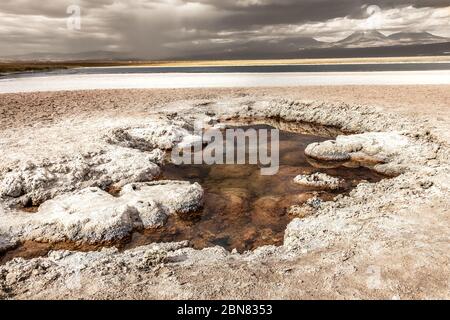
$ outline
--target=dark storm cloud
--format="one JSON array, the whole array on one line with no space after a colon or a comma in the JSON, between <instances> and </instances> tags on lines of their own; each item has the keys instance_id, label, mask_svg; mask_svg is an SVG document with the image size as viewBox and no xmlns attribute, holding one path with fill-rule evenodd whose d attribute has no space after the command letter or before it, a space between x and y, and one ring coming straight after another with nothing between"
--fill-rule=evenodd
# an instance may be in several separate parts
<instances>
[{"instance_id":1,"label":"dark storm cloud","mask_svg":"<svg viewBox=\"0 0 450 320\"><path fill-rule=\"evenodd\" d=\"M355 18L363 18L368 16L365 8L372 5L376 5L383 9L387 9L408 6L412 6L417 8L426 7L435 8L446 7L450 5L450 0L418 0L414 1L408 0L398 0L394 1L388 0L287 0L251 0L233 1L231 0L221 1L202 0L194 2L201 2L229 12L216 26L224 28L238 28L247 25L263 25L276 24L299 23L310 21L324 21L324 20L347 16Z\"/></svg>"},{"instance_id":2,"label":"dark storm cloud","mask_svg":"<svg viewBox=\"0 0 450 320\"><path fill-rule=\"evenodd\" d=\"M131 52L137 56L152 58L162 58L197 52L203 53L247 48L258 51L274 44L281 46L300 46L311 42L311 37L332 40L339 39L360 28L366 28L363 22L371 16L370 6L377 5L383 22L377 28L386 32L421 30L437 32L444 35L449 34L450 0L298 0L100 0L57 0L44 2L32 0L0 0L0 45L3 49L0 56L43 51L60 52L104 50L114 50ZM67 7L74 4L80 6L82 14L82 30L73 32L66 29Z\"/></svg>"},{"instance_id":3,"label":"dark storm cloud","mask_svg":"<svg viewBox=\"0 0 450 320\"><path fill-rule=\"evenodd\" d=\"M355 18L362 18L367 16L367 12L363 9L371 5L377 5L382 9L386 9L405 6L412 6L417 8L426 7L436 8L450 6L450 0L443 1L423 0L409 1L411 0L398 0L394 1L388 0L284 0L231 0L219 1L205 0L191 1L187 0L183 3L201 3L211 6L226 13L219 20L211 21L207 21L203 27L213 30L234 29L240 29L253 26L284 24L302 23L310 21L322 21L339 17L343 17L347 16ZM186 21L190 25L194 25L196 21Z\"/></svg>"}]
</instances>

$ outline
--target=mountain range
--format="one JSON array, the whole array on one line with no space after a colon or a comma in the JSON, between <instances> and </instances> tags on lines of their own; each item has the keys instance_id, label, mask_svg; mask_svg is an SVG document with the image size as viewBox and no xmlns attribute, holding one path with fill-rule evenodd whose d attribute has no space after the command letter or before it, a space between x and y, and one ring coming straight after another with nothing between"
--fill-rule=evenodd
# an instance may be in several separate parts
<instances>
[{"instance_id":1,"label":"mountain range","mask_svg":"<svg viewBox=\"0 0 450 320\"><path fill-rule=\"evenodd\" d=\"M181 54L175 50L172 56L167 57L167 60L183 60L196 59L209 60L232 59L299 58L352 57L427 55L450 55L450 39L434 35L427 32L399 32L387 36L376 30L355 32L343 39L335 42L324 42L308 37L294 37L277 39L269 41L253 40L230 44L226 43L212 47L207 45L202 48L185 48ZM67 53L53 53L43 52L4 57L4 60L15 61L80 61L84 60L103 61L136 60L146 60L146 57L137 57L130 53L109 51L93 51L89 52Z\"/></svg>"},{"instance_id":2,"label":"mountain range","mask_svg":"<svg viewBox=\"0 0 450 320\"><path fill-rule=\"evenodd\" d=\"M352 34L344 39L331 44L331 46L347 48L357 48L380 47L385 46L408 45L439 43L449 42L450 39L433 35L433 34L426 32L405 32L395 33L387 36L376 30L372 30L370 31L360 31Z\"/></svg>"}]
</instances>

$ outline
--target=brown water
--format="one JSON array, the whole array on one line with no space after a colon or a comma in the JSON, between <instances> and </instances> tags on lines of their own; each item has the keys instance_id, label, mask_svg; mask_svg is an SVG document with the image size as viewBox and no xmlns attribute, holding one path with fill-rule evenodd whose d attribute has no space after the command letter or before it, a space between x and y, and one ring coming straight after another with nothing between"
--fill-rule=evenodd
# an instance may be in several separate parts
<instances>
[{"instance_id":1,"label":"brown water","mask_svg":"<svg viewBox=\"0 0 450 320\"><path fill-rule=\"evenodd\" d=\"M324 200L332 200L338 193L347 193L361 181L377 182L385 177L365 168L350 168L334 164L318 163L307 158L304 154L304 150L308 144L327 140L338 132L331 128L322 128L306 125L273 122L272 124L280 128L280 168L278 174L271 176L262 176L258 165L185 165L177 166L170 163L164 166L162 179L186 180L200 183L205 191L205 202L202 210L188 217L175 215L169 217L166 225L161 228L134 233L131 238L119 243L113 243L93 245L80 245L69 243L58 243L54 244L27 242L0 256L0 264L17 257L31 258L45 255L52 250L93 251L105 246L117 246L123 250L155 242L167 242L189 240L192 247L199 249L212 246L219 245L231 250L235 248L240 252L251 250L264 245L282 245L286 225L295 217L287 215L287 210L291 205L302 204L312 197L317 196ZM310 174L316 172L322 172L347 180L346 187L338 192L330 192L298 185L293 182L294 177L300 174ZM242 125L238 128L270 129L274 127L264 124ZM33 207L23 209L33 214L37 209ZM116 194L121 190L109 189L110 194Z\"/></svg>"},{"instance_id":2,"label":"brown water","mask_svg":"<svg viewBox=\"0 0 450 320\"><path fill-rule=\"evenodd\" d=\"M308 144L330 139L328 137L284 131L280 131L280 169L277 175L269 176L262 176L258 165L166 165L163 169L163 179L187 180L200 183L205 191L205 202L203 210L189 217L171 216L165 227L134 234L132 240L126 247L133 247L153 242L189 240L192 246L198 249L218 245L222 246L229 250L236 249L241 252L265 245L282 245L285 228L294 217L287 214L287 210L290 206L303 203L315 196L329 201L339 193L346 193L363 180L375 183L385 177L365 168L349 168L343 167L322 169L312 165L303 153ZM293 182L294 177L300 174L310 174L316 172L322 172L345 179L347 183L346 188L338 192L328 192L313 188L301 186ZM240 126L240 128L271 129L269 125L254 125L252 126ZM295 131L302 131L300 127Z\"/></svg>"}]
</instances>

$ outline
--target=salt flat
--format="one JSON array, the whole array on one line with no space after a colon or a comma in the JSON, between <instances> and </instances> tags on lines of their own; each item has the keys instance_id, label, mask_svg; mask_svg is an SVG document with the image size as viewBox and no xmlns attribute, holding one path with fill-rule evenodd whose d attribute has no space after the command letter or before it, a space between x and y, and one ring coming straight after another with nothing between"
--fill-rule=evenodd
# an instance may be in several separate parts
<instances>
[{"instance_id":1,"label":"salt flat","mask_svg":"<svg viewBox=\"0 0 450 320\"><path fill-rule=\"evenodd\" d=\"M293 299L414 299L449 298L449 158L448 116L449 86L346 86L282 88L139 90L102 90L0 94L0 187L9 197L0 200L0 251L6 251L6 263L0 262L0 299L119 299L173 299L180 297L211 299L254 299L283 297ZM252 119L283 119L287 121L316 123L335 127L358 134L337 137L335 142L315 146L311 151L317 155L325 153L336 154L336 147L362 159L370 154L383 157L379 169L403 174L375 183L362 182L348 195L317 203L306 216L294 218L286 227L282 246L261 246L253 251L240 253L217 246L196 250L185 241L144 245L122 251L111 248L61 247L32 259L20 259L14 248L21 239L49 239L56 245L54 236L71 237L85 246L94 237L95 242L126 234L135 224L131 218L136 216L149 218L146 223L159 223L159 203L173 203L174 198L158 200L152 196L171 194L158 185L156 193L151 184L164 182L150 181L125 185L116 198L99 188L83 188L82 182L104 179L127 179L146 163L153 167L149 153L131 147L144 144L127 143L120 138L130 136L128 128L149 129L157 120L176 116L176 122L206 117ZM33 215L9 206L23 191L32 197L42 195L46 200ZM233 192L233 203L241 206L247 195ZM147 206L139 205L138 198L149 193L152 197ZM86 214L97 207L89 199L96 199L97 204L108 203L86 219ZM170 136L170 125L157 126ZM108 212L109 205L119 205L113 215ZM183 188L183 205L189 190ZM70 220L59 220L70 212ZM36 250L35 243L24 250Z\"/></svg>"},{"instance_id":2,"label":"salt flat","mask_svg":"<svg viewBox=\"0 0 450 320\"><path fill-rule=\"evenodd\" d=\"M0 94L0 179L8 186L21 186L21 188L3 188L8 194L23 193L30 186L32 191L60 190L62 198L53 198L35 213L13 211L4 200L0 201L0 224L6 232L0 232L0 250L16 258L0 265L0 299L76 299L135 298L174 299L178 297L213 299L225 298L356 299L413 299L448 298L449 294L449 162L449 85L387 86L339 86L335 85L272 88L101 90ZM9 237L75 236L84 241L92 236L119 235L131 224L127 214L120 215L120 224L104 224L104 215L85 224L85 203L92 207L85 197L113 199L105 191L94 189L82 190L81 178L100 179L104 176L128 179L127 172L136 173L142 163L152 163L147 157L159 155L119 145L123 140L112 140L110 133L129 132L127 128L147 128L162 116L191 120L212 115L220 119L238 118L271 119L322 124L359 134L337 137L335 142L327 145L349 150L345 145L362 142L357 152L393 156L380 168L403 170L403 174L375 183L360 183L349 195L322 202L310 215L292 220L285 229L283 245L262 247L240 254L217 246L195 251L186 241L145 245L122 251L115 249L61 247L33 259L19 259L14 248L18 243ZM61 205L70 204L73 224L58 224ZM32 233L14 223L18 219L34 219ZM146 217L159 217L159 210L148 210ZM236 192L235 203L239 204L245 197ZM128 201L121 193L115 201ZM121 232L110 233L108 225ZM78 190L68 194L61 188ZM134 183L128 191L135 196ZM40 249L33 244L25 250ZM312 151L325 150L318 145ZM18 173L17 180L8 178Z\"/></svg>"},{"instance_id":3,"label":"salt flat","mask_svg":"<svg viewBox=\"0 0 450 320\"><path fill-rule=\"evenodd\" d=\"M38 92L47 91L84 90L97 89L144 89L157 88L161 89L168 88L208 88L227 87L231 88L242 87L269 87L309 85L314 86L331 85L435 85L450 84L450 70L438 70L434 71L357 72L332 72L284 73L202 73L198 74L186 73L142 74L74 74L36 76L0 79L0 93Z\"/></svg>"}]
</instances>

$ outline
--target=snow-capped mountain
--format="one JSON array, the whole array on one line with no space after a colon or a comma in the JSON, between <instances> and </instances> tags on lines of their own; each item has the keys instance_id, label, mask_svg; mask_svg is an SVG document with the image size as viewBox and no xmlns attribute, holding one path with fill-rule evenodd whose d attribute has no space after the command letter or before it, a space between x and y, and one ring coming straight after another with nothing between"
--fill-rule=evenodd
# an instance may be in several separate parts
<instances>
[{"instance_id":1,"label":"snow-capped mountain","mask_svg":"<svg viewBox=\"0 0 450 320\"><path fill-rule=\"evenodd\" d=\"M376 30L372 30L368 31L359 31L354 33L342 40L332 43L332 46L343 48L360 48L383 47L405 45L417 45L450 42L450 39L433 35L433 34L426 32L403 32L392 34L387 36Z\"/></svg>"},{"instance_id":2,"label":"snow-capped mountain","mask_svg":"<svg viewBox=\"0 0 450 320\"><path fill-rule=\"evenodd\" d=\"M375 30L368 31L359 31L354 33L342 40L333 43L334 46L346 48L357 48L372 47L376 47L394 45L395 41L390 39L386 36L380 32Z\"/></svg>"}]
</instances>

